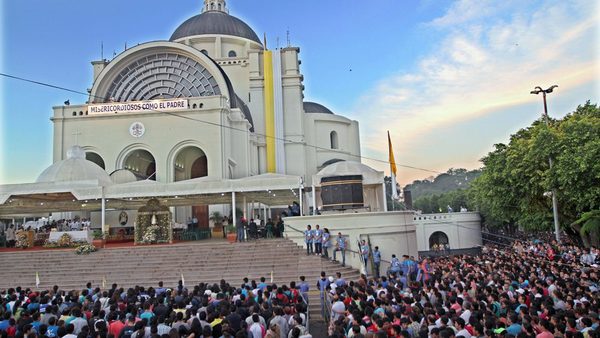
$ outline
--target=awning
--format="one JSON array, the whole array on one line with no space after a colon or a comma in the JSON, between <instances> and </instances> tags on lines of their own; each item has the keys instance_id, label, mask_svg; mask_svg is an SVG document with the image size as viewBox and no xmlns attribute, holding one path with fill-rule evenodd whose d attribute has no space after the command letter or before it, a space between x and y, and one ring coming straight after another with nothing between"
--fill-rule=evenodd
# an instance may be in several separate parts
<instances>
[{"instance_id":1,"label":"awning","mask_svg":"<svg viewBox=\"0 0 600 338\"><path fill-rule=\"evenodd\" d=\"M106 198L106 208L123 209L136 209L144 205L150 198L157 198L166 206L176 206L230 204L232 199L231 193L236 192L236 198L243 198L268 205L287 205L298 200L299 176L275 174L264 174L238 179L222 179L211 177L205 177L170 183L164 183L146 180L122 184L117 184L104 187L93 181L15 184L0 186L0 215L70 211L87 211L100 210L102 197Z\"/></svg>"}]
</instances>

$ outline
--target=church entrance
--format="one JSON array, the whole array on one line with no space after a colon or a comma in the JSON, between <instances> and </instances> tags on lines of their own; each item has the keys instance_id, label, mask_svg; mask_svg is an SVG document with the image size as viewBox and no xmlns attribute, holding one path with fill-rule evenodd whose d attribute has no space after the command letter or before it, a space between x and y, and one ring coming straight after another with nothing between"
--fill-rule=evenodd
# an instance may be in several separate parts
<instances>
[{"instance_id":1,"label":"church entrance","mask_svg":"<svg viewBox=\"0 0 600 338\"><path fill-rule=\"evenodd\" d=\"M202 177L208 176L207 158L204 152L200 148L193 146L188 146L181 150L176 157L174 165L175 181L179 181ZM192 228L207 229L209 228L209 210L207 205L196 205L191 207L191 215L190 220L192 224Z\"/></svg>"},{"instance_id":2,"label":"church entrance","mask_svg":"<svg viewBox=\"0 0 600 338\"><path fill-rule=\"evenodd\" d=\"M437 232L432 233L430 237L429 238L429 246L430 250L435 251L440 251L449 249L449 241L448 237L444 232L440 231L435 231Z\"/></svg>"},{"instance_id":3,"label":"church entrance","mask_svg":"<svg viewBox=\"0 0 600 338\"><path fill-rule=\"evenodd\" d=\"M135 174L139 179L144 180L156 180L156 163L153 155L149 152L145 150L139 149L130 153L126 158L122 167L129 170Z\"/></svg>"}]
</instances>

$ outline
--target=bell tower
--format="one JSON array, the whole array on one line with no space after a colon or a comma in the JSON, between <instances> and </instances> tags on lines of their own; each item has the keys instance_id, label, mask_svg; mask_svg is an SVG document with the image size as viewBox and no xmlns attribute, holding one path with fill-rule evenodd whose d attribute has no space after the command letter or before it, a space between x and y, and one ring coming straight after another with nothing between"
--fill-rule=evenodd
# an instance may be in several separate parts
<instances>
[{"instance_id":1,"label":"bell tower","mask_svg":"<svg viewBox=\"0 0 600 338\"><path fill-rule=\"evenodd\" d=\"M229 12L226 4L226 0L204 0L204 4L203 11L201 12L216 11L222 12L228 14Z\"/></svg>"}]
</instances>

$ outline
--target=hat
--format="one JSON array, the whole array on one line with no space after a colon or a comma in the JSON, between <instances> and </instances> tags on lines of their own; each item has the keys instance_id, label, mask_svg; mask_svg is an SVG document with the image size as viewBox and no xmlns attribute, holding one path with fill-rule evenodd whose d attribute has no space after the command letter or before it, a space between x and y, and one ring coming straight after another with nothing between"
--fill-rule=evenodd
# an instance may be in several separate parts
<instances>
[{"instance_id":1,"label":"hat","mask_svg":"<svg viewBox=\"0 0 600 338\"><path fill-rule=\"evenodd\" d=\"M525 290L521 288L516 289L518 290L514 290L518 293L521 294L525 293Z\"/></svg>"},{"instance_id":2,"label":"hat","mask_svg":"<svg viewBox=\"0 0 600 338\"><path fill-rule=\"evenodd\" d=\"M581 299L580 297L580 302L582 303L587 302L589 303L590 302L586 297L582 297Z\"/></svg>"},{"instance_id":3,"label":"hat","mask_svg":"<svg viewBox=\"0 0 600 338\"><path fill-rule=\"evenodd\" d=\"M493 332L496 334L500 334L506 331L507 330L503 327L499 327L501 328L494 329Z\"/></svg>"},{"instance_id":4,"label":"hat","mask_svg":"<svg viewBox=\"0 0 600 338\"><path fill-rule=\"evenodd\" d=\"M209 290L205 290L204 293L204 295L210 296L211 295L211 291Z\"/></svg>"},{"instance_id":5,"label":"hat","mask_svg":"<svg viewBox=\"0 0 600 338\"><path fill-rule=\"evenodd\" d=\"M333 283L334 281L334 279L331 275L329 278L329 282Z\"/></svg>"}]
</instances>

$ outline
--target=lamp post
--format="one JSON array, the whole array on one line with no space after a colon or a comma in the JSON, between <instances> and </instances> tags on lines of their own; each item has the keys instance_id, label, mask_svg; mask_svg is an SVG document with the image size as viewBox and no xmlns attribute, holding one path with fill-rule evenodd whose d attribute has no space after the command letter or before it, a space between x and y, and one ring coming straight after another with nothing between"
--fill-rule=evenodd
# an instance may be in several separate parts
<instances>
[{"instance_id":1,"label":"lamp post","mask_svg":"<svg viewBox=\"0 0 600 338\"><path fill-rule=\"evenodd\" d=\"M556 189L553 188L551 192L553 211L555 234L556 239L560 244L560 230L558 214L558 205L557 198ZM542 93L543 97L544 111L543 115L547 126L549 126L549 118L547 108L546 94L552 93L554 89L558 87L557 85L553 85L547 89L543 89L539 86L535 87L533 91L529 93L537 95ZM552 157L549 157L549 166L551 170L553 166L553 162Z\"/></svg>"}]
</instances>

